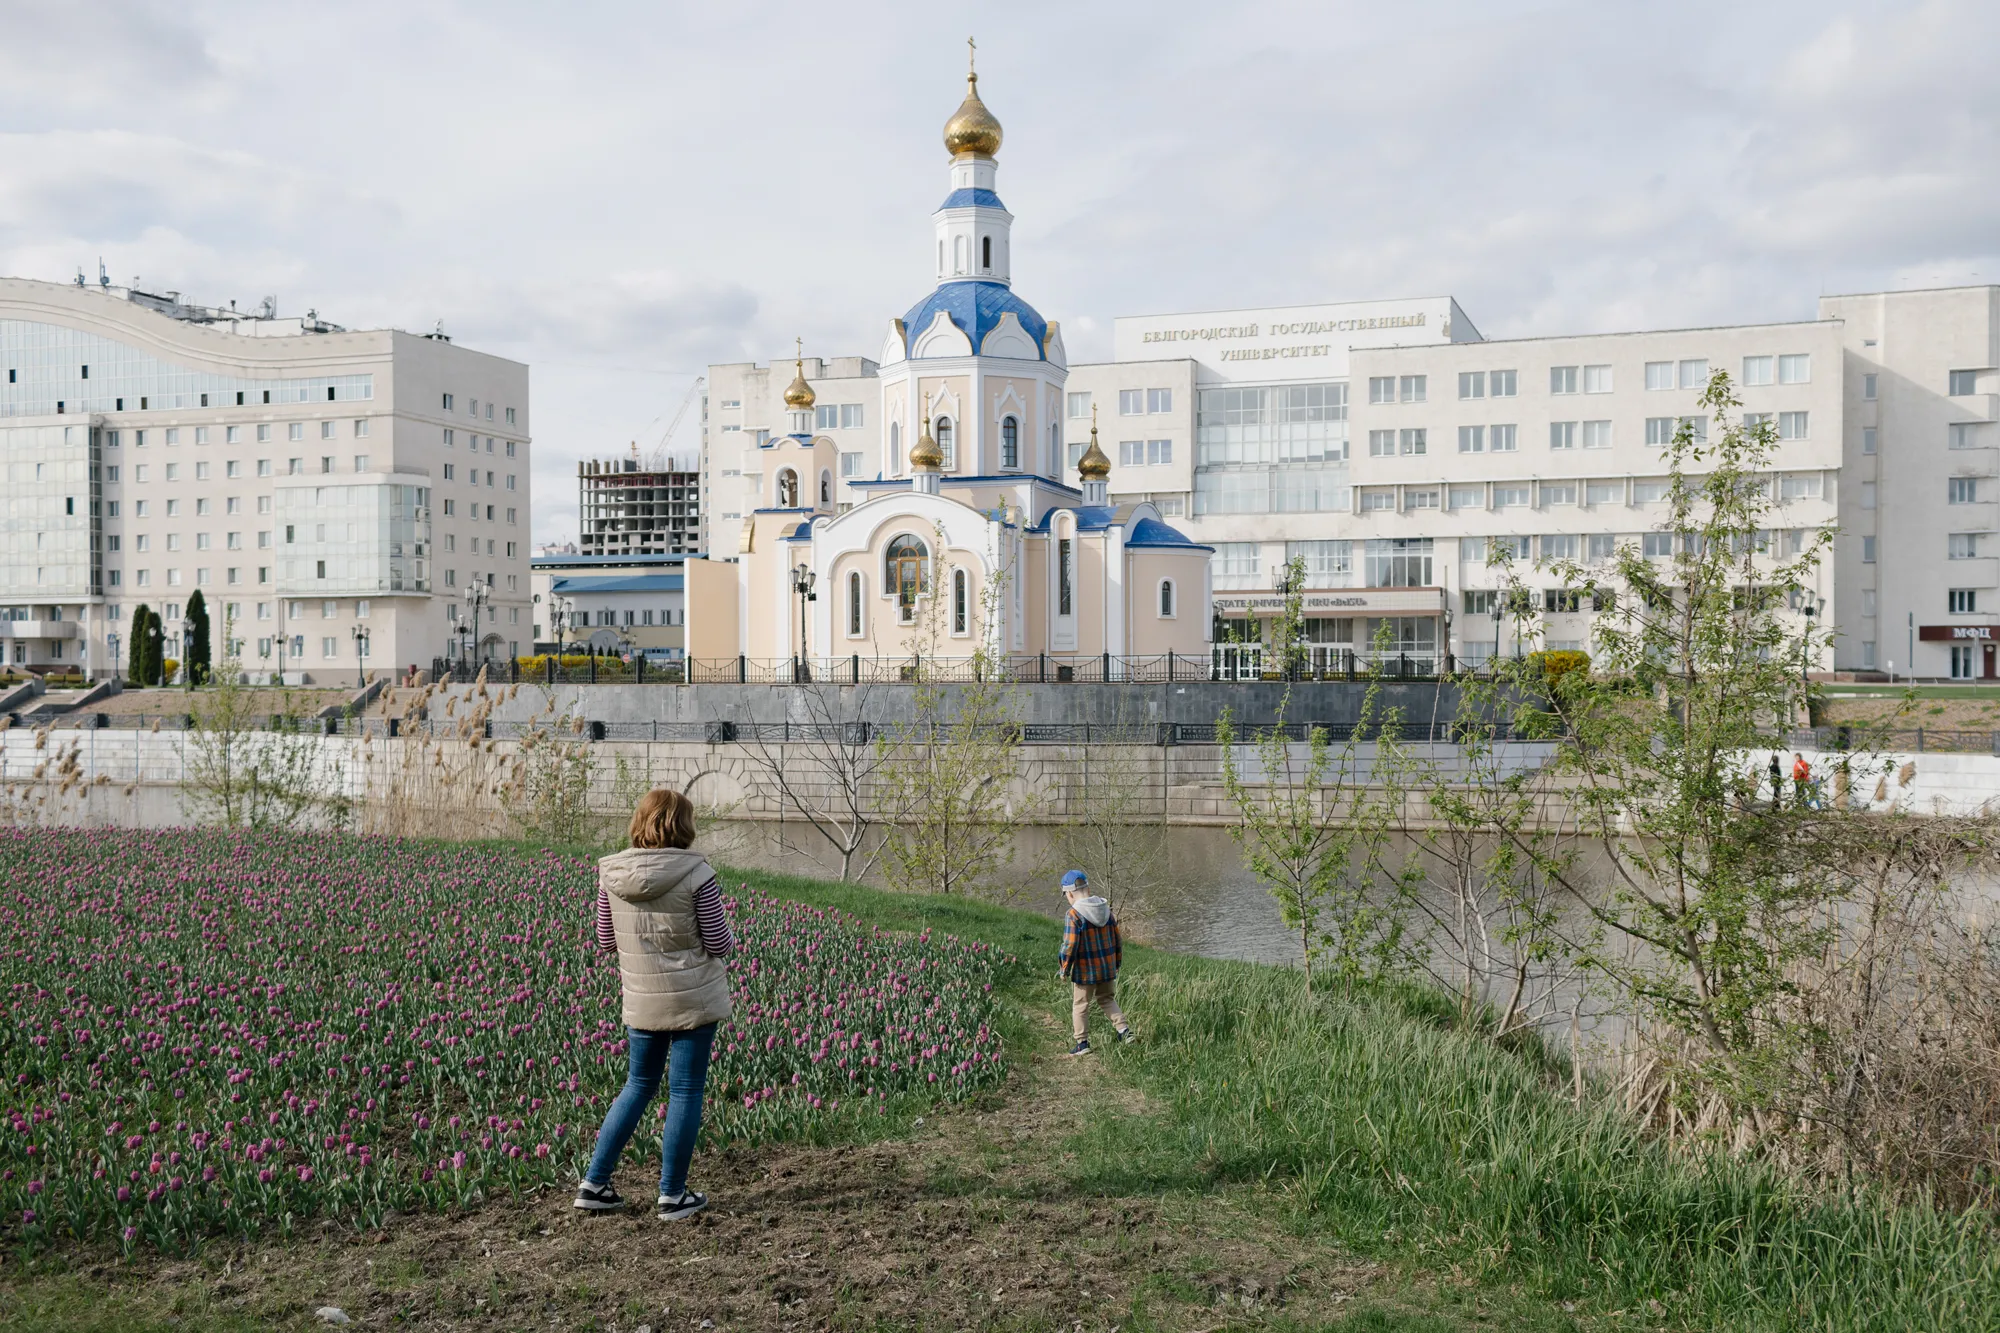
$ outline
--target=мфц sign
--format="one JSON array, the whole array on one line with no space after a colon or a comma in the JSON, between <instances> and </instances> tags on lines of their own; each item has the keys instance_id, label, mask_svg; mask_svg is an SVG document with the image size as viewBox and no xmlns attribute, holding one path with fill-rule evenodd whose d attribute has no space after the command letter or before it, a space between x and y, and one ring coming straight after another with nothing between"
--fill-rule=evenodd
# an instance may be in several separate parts
<instances>
[{"instance_id":1,"label":"\u043c\u0444\u0446 sign","mask_svg":"<svg viewBox=\"0 0 2000 1333\"><path fill-rule=\"evenodd\" d=\"M1988 625L1933 625L1919 627L1919 639L1925 641L1995 641L1995 627Z\"/></svg>"}]
</instances>

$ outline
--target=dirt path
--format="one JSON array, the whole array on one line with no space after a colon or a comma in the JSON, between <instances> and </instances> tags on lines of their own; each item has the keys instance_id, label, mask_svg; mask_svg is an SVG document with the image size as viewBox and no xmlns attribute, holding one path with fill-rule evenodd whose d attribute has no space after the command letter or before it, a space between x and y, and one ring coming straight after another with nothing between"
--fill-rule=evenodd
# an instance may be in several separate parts
<instances>
[{"instance_id":1,"label":"dirt path","mask_svg":"<svg viewBox=\"0 0 2000 1333\"><path fill-rule=\"evenodd\" d=\"M71 1279L112 1297L104 1327L136 1327L147 1314L186 1327L212 1326L234 1315L261 1326L320 1327L313 1310L337 1305L359 1325L455 1329L754 1330L968 1328L1114 1329L1140 1312L1149 1328L1201 1329L1329 1320L1378 1273L1286 1234L1222 1197L1084 1197L1063 1180L1069 1141L1093 1114L1145 1114L1145 1103L1115 1075L1116 1051L1075 1059L1055 1054L1067 1041L1052 1014L1035 1015L1043 1036L990 1105L949 1109L925 1120L910 1139L853 1148L766 1147L695 1159L695 1183L712 1195L707 1215L671 1226L652 1218L653 1169L627 1164L615 1182L638 1207L629 1215L586 1217L573 1212L567 1193L490 1204L461 1218L404 1218L375 1236L315 1232L288 1245L210 1246L198 1261L131 1268L111 1264Z\"/></svg>"}]
</instances>

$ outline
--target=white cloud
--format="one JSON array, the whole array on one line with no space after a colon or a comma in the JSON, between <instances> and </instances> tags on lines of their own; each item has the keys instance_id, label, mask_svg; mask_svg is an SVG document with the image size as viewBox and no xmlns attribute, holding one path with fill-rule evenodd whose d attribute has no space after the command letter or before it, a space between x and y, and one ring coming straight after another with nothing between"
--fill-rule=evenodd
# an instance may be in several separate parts
<instances>
[{"instance_id":1,"label":"white cloud","mask_svg":"<svg viewBox=\"0 0 2000 1333\"><path fill-rule=\"evenodd\" d=\"M960 97L964 30L981 28L982 91L1007 128L999 189L1017 216L1015 274L1022 294L1063 325L1075 360L1106 356L1119 313L1451 292L1488 336L1807 317L1819 293L2000 275L2000 86L1984 68L2000 44L2000 7L1969 0L1780 0L1756 7L1705 0L1668 8L1556 0L1435 0L1391 7L1266 0L1219 6L1164 0L1138 25L1124 7L1027 2L937 13L877 3L687 10L607 0L586 7L353 0L335 10L219 0L173 4L27 5L0 48L0 269L62 279L103 252L114 273L211 301L279 292L284 309L314 305L339 323L431 328L534 366L538 537L562 535L573 511L573 460L649 442L705 363L781 354L800 335L816 353L872 355L885 325L928 289L929 214L947 183L938 129Z\"/></svg>"}]
</instances>

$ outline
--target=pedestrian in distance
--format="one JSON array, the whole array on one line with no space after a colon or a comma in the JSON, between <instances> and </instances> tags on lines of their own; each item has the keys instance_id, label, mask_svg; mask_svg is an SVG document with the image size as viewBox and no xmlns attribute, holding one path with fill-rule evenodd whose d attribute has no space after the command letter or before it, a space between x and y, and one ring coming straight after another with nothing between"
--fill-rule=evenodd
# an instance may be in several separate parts
<instances>
[{"instance_id":1,"label":"pedestrian in distance","mask_svg":"<svg viewBox=\"0 0 2000 1333\"><path fill-rule=\"evenodd\" d=\"M1074 1044L1069 1054L1082 1056L1091 1052L1087 1031L1088 1012L1093 1001L1102 1009L1120 1042L1132 1040L1132 1032L1116 1001L1115 982L1123 953L1120 929L1107 900L1091 893L1085 872L1074 868L1063 875L1062 888L1069 905L1058 962L1058 974L1071 982Z\"/></svg>"},{"instance_id":2,"label":"pedestrian in distance","mask_svg":"<svg viewBox=\"0 0 2000 1333\"><path fill-rule=\"evenodd\" d=\"M725 962L736 945L713 870L692 847L695 831L693 802L674 790L652 790L640 799L629 826L630 848L600 859L595 929L597 949L617 956L623 996L622 1018L628 1030L628 1079L607 1113L573 1207L588 1212L620 1211L625 1204L610 1182L622 1154L665 1077L669 1093L662 1135L662 1162L656 1213L665 1222L689 1217L707 1207L707 1196L687 1189L687 1176L700 1126L706 1078L716 1026L731 1013L730 987Z\"/></svg>"},{"instance_id":3,"label":"pedestrian in distance","mask_svg":"<svg viewBox=\"0 0 2000 1333\"><path fill-rule=\"evenodd\" d=\"M1777 752L1771 752L1769 759L1768 771L1772 794L1771 799L1771 810L1776 811L1782 808L1783 798L1783 781L1780 760Z\"/></svg>"},{"instance_id":4,"label":"pedestrian in distance","mask_svg":"<svg viewBox=\"0 0 2000 1333\"><path fill-rule=\"evenodd\" d=\"M1811 766L1799 752L1794 752L1792 770L1796 807L1801 810L1808 808L1811 783Z\"/></svg>"}]
</instances>

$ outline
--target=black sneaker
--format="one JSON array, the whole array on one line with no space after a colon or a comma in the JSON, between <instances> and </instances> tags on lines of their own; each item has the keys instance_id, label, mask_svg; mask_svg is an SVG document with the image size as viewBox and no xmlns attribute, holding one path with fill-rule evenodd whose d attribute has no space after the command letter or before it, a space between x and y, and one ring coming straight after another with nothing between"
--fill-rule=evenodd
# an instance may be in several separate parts
<instances>
[{"instance_id":1,"label":"black sneaker","mask_svg":"<svg viewBox=\"0 0 2000 1333\"><path fill-rule=\"evenodd\" d=\"M1091 1047L1087 1038L1081 1038L1076 1041L1069 1054L1073 1056L1079 1056L1091 1053Z\"/></svg>"},{"instance_id":2,"label":"black sneaker","mask_svg":"<svg viewBox=\"0 0 2000 1333\"><path fill-rule=\"evenodd\" d=\"M704 1210L708 1203L706 1195L684 1189L677 1197L660 1194L656 1206L658 1218L663 1221L672 1221L684 1219Z\"/></svg>"},{"instance_id":3,"label":"black sneaker","mask_svg":"<svg viewBox=\"0 0 2000 1333\"><path fill-rule=\"evenodd\" d=\"M1121 1044L1129 1043L1137 1039L1129 1026L1116 1028L1116 1041Z\"/></svg>"},{"instance_id":4,"label":"black sneaker","mask_svg":"<svg viewBox=\"0 0 2000 1333\"><path fill-rule=\"evenodd\" d=\"M581 1183L573 1205L575 1209L591 1212L620 1211L624 1206L624 1201L610 1184L599 1187L586 1182Z\"/></svg>"}]
</instances>

